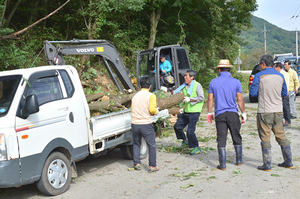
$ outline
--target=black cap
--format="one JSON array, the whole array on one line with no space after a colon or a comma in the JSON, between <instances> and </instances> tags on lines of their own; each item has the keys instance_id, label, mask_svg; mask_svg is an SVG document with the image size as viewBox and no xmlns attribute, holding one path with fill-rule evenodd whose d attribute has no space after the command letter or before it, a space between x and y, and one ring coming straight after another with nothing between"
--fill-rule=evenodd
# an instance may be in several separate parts
<instances>
[{"instance_id":1,"label":"black cap","mask_svg":"<svg viewBox=\"0 0 300 199\"><path fill-rule=\"evenodd\" d=\"M161 58L165 58L165 55L161 54L160 57Z\"/></svg>"}]
</instances>

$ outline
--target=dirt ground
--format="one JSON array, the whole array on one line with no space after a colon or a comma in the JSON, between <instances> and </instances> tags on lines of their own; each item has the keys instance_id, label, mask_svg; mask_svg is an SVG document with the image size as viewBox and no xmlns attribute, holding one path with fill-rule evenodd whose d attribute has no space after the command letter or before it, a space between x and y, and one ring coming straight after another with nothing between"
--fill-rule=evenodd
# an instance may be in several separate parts
<instances>
[{"instance_id":1,"label":"dirt ground","mask_svg":"<svg viewBox=\"0 0 300 199\"><path fill-rule=\"evenodd\" d=\"M287 138L290 139L293 158L294 169L281 168L276 165L283 161L280 147L272 135L272 171L268 172L257 170L257 166L262 164L262 157L260 143L256 127L256 111L257 103L249 103L248 95L244 94L248 119L246 123L242 125L241 133L243 138L243 165L239 167L235 165L235 154L230 135L228 136L227 147L227 170L223 171L217 170L218 160L215 124L209 124L206 119L208 112L204 109L197 126L197 137L202 139L200 143L203 150L201 154L192 156L178 152L174 153L167 153L168 149L179 147L181 143L176 140L174 132L170 131L169 137L157 138L157 160L160 170L154 173L148 173L148 159L142 161L143 170L139 171L128 171L128 168L132 167L132 161L124 159L120 150L116 149L104 156L96 158L89 158L77 163L79 178L73 179L69 190L63 194L53 197L46 197L40 194L34 185L28 185L17 188L0 189L0 198L28 198L37 199L42 198L67 199L80 198L78 199L109 198L127 199L136 198L244 198L299 198L300 192L300 134L300 114L297 119L292 120L292 126L285 129ZM297 100L298 114L300 109L300 96Z\"/></svg>"}]
</instances>

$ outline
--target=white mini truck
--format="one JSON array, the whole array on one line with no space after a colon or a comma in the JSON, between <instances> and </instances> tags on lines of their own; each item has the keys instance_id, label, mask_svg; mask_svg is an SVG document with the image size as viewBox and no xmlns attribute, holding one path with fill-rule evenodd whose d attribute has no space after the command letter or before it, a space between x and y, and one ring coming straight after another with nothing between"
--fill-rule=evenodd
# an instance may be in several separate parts
<instances>
[{"instance_id":1,"label":"white mini truck","mask_svg":"<svg viewBox=\"0 0 300 199\"><path fill-rule=\"evenodd\" d=\"M22 69L0 72L0 184L0 188L6 188L35 183L40 191L46 195L58 195L68 190L71 182L71 177L76 177L77 173L75 162L85 159L89 154L104 154L108 151L116 147L120 147L126 159L132 159L132 147L131 114L130 109L98 116L96 117L90 117L90 111L76 69L68 65L55 65L53 66L45 66L27 69ZM148 149L143 139L141 149L141 158L147 157ZM168 116L167 112L164 116Z\"/></svg>"}]
</instances>

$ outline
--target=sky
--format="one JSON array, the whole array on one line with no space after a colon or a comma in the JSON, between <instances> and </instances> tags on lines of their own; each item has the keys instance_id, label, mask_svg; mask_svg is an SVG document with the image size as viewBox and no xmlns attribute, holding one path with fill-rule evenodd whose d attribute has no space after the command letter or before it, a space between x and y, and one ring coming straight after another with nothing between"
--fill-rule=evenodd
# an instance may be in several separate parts
<instances>
[{"instance_id":1,"label":"sky","mask_svg":"<svg viewBox=\"0 0 300 199\"><path fill-rule=\"evenodd\" d=\"M253 12L253 15L260 18L264 19L270 23L279 27L285 30L293 31L298 30L300 30L300 0L256 0L256 1L258 5L257 11Z\"/></svg>"}]
</instances>

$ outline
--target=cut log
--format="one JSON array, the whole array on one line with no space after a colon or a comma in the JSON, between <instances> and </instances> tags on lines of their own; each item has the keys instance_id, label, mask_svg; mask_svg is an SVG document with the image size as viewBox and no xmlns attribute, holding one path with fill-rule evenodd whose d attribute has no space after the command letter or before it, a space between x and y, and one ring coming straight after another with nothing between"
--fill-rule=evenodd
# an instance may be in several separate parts
<instances>
[{"instance_id":1,"label":"cut log","mask_svg":"<svg viewBox=\"0 0 300 199\"><path fill-rule=\"evenodd\" d=\"M94 102L88 104L91 111L97 111L101 113L104 113L113 112L121 109L130 108L131 104L131 100L136 93L137 92L127 95L122 94L118 96L116 95L108 97L111 99L104 101L96 101L97 99L102 97L104 95L102 94L98 94L87 96L88 101L89 100L94 100ZM157 98L157 107L161 110L172 108L174 106L182 102L184 97L184 93L178 93L176 94L166 98ZM177 109L175 110L170 111L173 112L170 114L178 114L179 108L175 108Z\"/></svg>"},{"instance_id":2,"label":"cut log","mask_svg":"<svg viewBox=\"0 0 300 199\"><path fill-rule=\"evenodd\" d=\"M86 98L88 102L93 101L95 101L101 98L106 94L103 93L99 93L91 95L86 95Z\"/></svg>"},{"instance_id":3,"label":"cut log","mask_svg":"<svg viewBox=\"0 0 300 199\"><path fill-rule=\"evenodd\" d=\"M114 96L110 96L110 99L105 101L98 101L91 103L89 103L89 107L91 111L97 111L103 113L118 111L119 110L124 109L127 107L124 105L129 105L128 108L130 105L130 104L132 97L136 94L134 93L127 95ZM92 96L95 97L95 95Z\"/></svg>"},{"instance_id":4,"label":"cut log","mask_svg":"<svg viewBox=\"0 0 300 199\"><path fill-rule=\"evenodd\" d=\"M171 95L170 97L157 99L157 108L158 106L160 110L167 109L182 102L184 98L184 94L180 92L181 93L174 94L176 95Z\"/></svg>"}]
</instances>

